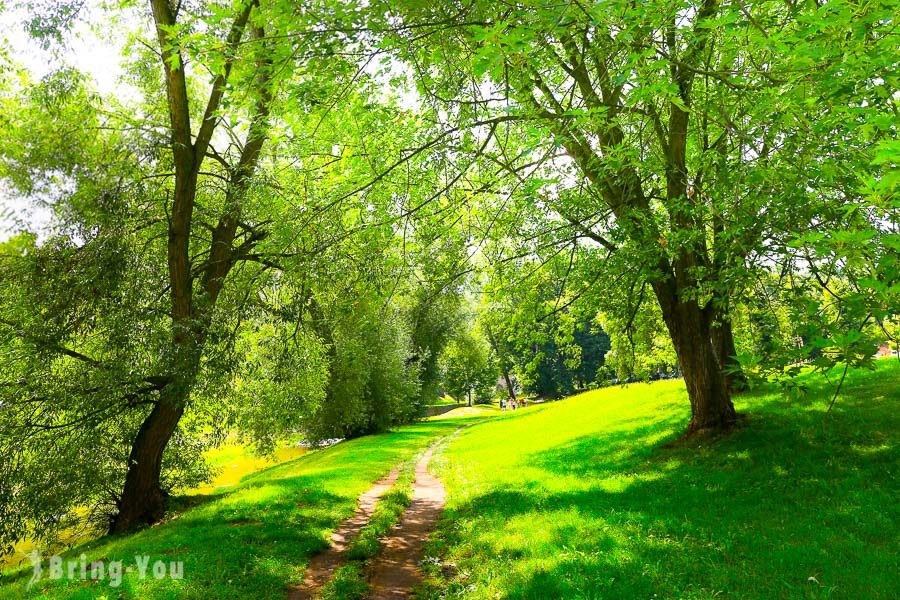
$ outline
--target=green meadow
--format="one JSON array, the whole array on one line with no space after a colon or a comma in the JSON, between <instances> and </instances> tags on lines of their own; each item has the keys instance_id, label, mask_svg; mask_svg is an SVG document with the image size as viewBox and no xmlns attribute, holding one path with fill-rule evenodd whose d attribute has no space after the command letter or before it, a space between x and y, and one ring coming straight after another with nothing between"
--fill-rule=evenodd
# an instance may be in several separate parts
<instances>
[{"instance_id":1,"label":"green meadow","mask_svg":"<svg viewBox=\"0 0 900 600\"><path fill-rule=\"evenodd\" d=\"M437 470L450 490L448 506L431 547L433 581L427 596L482 598L897 598L900 568L898 448L900 425L900 362L880 361L876 372L852 372L830 415L826 412L833 388L821 377L805 377L806 397L790 400L773 387L735 397L736 407L747 416L740 429L720 439L682 442L679 437L690 415L683 383L673 381L608 388L509 415L461 432L442 454Z\"/></svg>"},{"instance_id":2,"label":"green meadow","mask_svg":"<svg viewBox=\"0 0 900 600\"><path fill-rule=\"evenodd\" d=\"M288 586L301 580L309 557L325 548L330 531L354 510L356 498L391 468L405 463L406 471L351 550L352 559L325 591L327 598L362 597L366 592L362 568L409 501L409 466L418 453L439 438L453 434L431 464L449 490L448 505L429 544L422 598L894 598L900 555L897 467L900 394L900 362L880 360L876 372L851 372L831 413L826 412L833 388L821 376L805 376L806 396L789 398L774 386L737 396L738 409L747 416L736 431L718 438L682 440L689 409L682 381L671 381L607 388L512 412L460 409L461 418L450 415L317 450L248 475L237 485L181 498L167 520L131 536L108 536L67 552L66 560L121 561L128 567L137 555L184 563L184 579L142 578L127 572L117 588L104 581L43 579L27 591L30 569L5 573L0 598L284 598Z\"/></svg>"},{"instance_id":3,"label":"green meadow","mask_svg":"<svg viewBox=\"0 0 900 600\"><path fill-rule=\"evenodd\" d=\"M315 451L249 475L233 488L220 488L219 492L178 498L172 514L164 522L129 536L108 536L66 552L63 559L78 561L83 552L87 563L121 561L135 570L124 575L119 586L111 587L109 578L95 582L78 578L52 580L44 563L44 577L28 591L31 569L5 572L0 587L0 599L37 598L194 598L198 599L257 598L282 598L288 585L299 582L310 556L327 547L331 531L354 511L357 497L399 463L410 461L424 446L474 420L470 417L429 421L401 428L395 432L356 439ZM149 563L183 561L184 579L139 577L135 556L149 556Z\"/></svg>"}]
</instances>

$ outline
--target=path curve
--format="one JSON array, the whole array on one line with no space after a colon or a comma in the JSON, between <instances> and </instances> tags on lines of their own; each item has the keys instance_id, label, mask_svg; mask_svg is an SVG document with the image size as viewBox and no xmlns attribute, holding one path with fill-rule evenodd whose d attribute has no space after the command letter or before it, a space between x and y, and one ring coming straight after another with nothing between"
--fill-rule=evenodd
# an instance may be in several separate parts
<instances>
[{"instance_id":1,"label":"path curve","mask_svg":"<svg viewBox=\"0 0 900 600\"><path fill-rule=\"evenodd\" d=\"M423 579L419 564L423 557L425 543L445 504L446 491L441 481L428 472L428 465L439 442L430 447L416 465L412 500L399 522L382 541L381 551L372 561L369 572L369 580L372 591L369 598L376 600L410 597L412 591Z\"/></svg>"},{"instance_id":2,"label":"path curve","mask_svg":"<svg viewBox=\"0 0 900 600\"><path fill-rule=\"evenodd\" d=\"M344 562L344 553L352 541L369 521L380 498L392 488L400 472L398 467L378 481L366 492L359 497L357 509L353 516L345 521L333 532L329 548L316 555L310 560L303 583L291 588L288 595L288 600L313 600L335 572Z\"/></svg>"}]
</instances>

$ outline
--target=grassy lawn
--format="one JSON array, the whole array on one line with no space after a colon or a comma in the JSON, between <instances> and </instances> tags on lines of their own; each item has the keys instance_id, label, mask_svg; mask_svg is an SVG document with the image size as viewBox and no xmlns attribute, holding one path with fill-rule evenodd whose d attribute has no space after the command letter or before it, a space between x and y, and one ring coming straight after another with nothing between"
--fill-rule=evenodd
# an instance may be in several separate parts
<instances>
[{"instance_id":1,"label":"grassy lawn","mask_svg":"<svg viewBox=\"0 0 900 600\"><path fill-rule=\"evenodd\" d=\"M478 404L471 407L462 405L452 410L442 414L428 418L431 420L437 420L467 418L483 416L494 416L502 414L497 404Z\"/></svg>"},{"instance_id":2,"label":"grassy lawn","mask_svg":"<svg viewBox=\"0 0 900 600\"><path fill-rule=\"evenodd\" d=\"M432 440L453 431L473 418L433 420L402 428L395 432L345 442L252 474L235 487L219 488L219 494L201 494L179 499L183 506L189 506L168 521L131 536L105 537L68 552L65 559L77 560L83 551L88 564L95 560L120 561L136 570L124 576L120 586L111 588L108 581L55 581L45 577L26 594L25 586L32 573L30 568L13 575L8 572L0 589L0 600L27 597L66 598L284 598L286 585L300 580L310 556L327 546L328 533L342 520L352 514L358 496L399 462L409 460ZM184 579L138 578L135 555L149 555L151 566L156 561L183 561ZM226 467L236 458L230 455L218 457Z\"/></svg>"},{"instance_id":3,"label":"grassy lawn","mask_svg":"<svg viewBox=\"0 0 900 600\"><path fill-rule=\"evenodd\" d=\"M206 458L216 474L208 484L184 492L188 494L214 494L236 485L247 475L279 463L299 457L309 451L297 444L298 439L286 441L276 448L272 456L260 456L253 451L251 447L232 441L207 452ZM33 540L23 540L15 545L15 552L0 559L0 571L18 567L23 564L29 564L27 556L35 547ZM97 538L97 531L90 529L80 529L63 532L60 543L63 548L70 546L79 545Z\"/></svg>"},{"instance_id":4,"label":"grassy lawn","mask_svg":"<svg viewBox=\"0 0 900 600\"><path fill-rule=\"evenodd\" d=\"M558 402L502 413L495 407L466 408L392 433L358 439L283 462L238 480L247 466L238 451L226 449L212 459L227 470L208 492L180 499L183 509L166 522L131 536L106 537L70 551L66 559L117 561L136 568L135 556L148 555L151 561L184 561L184 579L142 579L133 571L115 589L105 582L43 580L26 593L30 570L6 575L0 598L283 598L287 584L299 581L310 556L326 546L329 532L353 511L358 496L394 466L413 457L434 439L470 423L479 423L455 436L434 462L450 493L447 509L430 546L430 580L424 595L477 598L714 598L895 598L900 558L897 468L900 415L900 363L882 360L876 372L851 373L831 415L825 415L830 389L823 378L807 377L808 396L790 401L773 388L739 396L738 409L749 416L741 429L719 441L672 443L687 424L688 408L682 382L670 381L602 389ZM374 540L393 524L409 497L405 478L354 551L361 560L372 555ZM365 592L357 560L326 590L336 599Z\"/></svg>"},{"instance_id":5,"label":"grassy lawn","mask_svg":"<svg viewBox=\"0 0 900 600\"><path fill-rule=\"evenodd\" d=\"M900 364L885 359L876 372L851 373L830 416L825 413L831 390L822 378L808 377L809 392L805 399L788 400L773 388L737 397L738 410L749 415L741 430L716 442L673 443L688 422L688 401L680 380L603 389L560 402L498 417L463 432L449 444L435 466L450 491L448 505L430 549L435 565L428 595L477 598L897 598L900 555L897 467L900 430Z\"/></svg>"}]
</instances>

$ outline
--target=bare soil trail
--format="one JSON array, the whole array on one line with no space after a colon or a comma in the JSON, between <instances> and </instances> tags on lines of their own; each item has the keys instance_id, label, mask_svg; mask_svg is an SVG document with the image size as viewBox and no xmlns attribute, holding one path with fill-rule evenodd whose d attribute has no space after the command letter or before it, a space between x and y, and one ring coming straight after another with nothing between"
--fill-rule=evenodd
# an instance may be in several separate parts
<instances>
[{"instance_id":1,"label":"bare soil trail","mask_svg":"<svg viewBox=\"0 0 900 600\"><path fill-rule=\"evenodd\" d=\"M366 492L360 496L358 507L353 516L345 521L333 532L330 547L313 557L308 566L303 583L290 589L288 595L288 600L313 600L335 572L344 562L344 553L352 541L369 521L377 503L384 494L392 488L400 472L399 467L377 482Z\"/></svg>"},{"instance_id":2,"label":"bare soil trail","mask_svg":"<svg viewBox=\"0 0 900 600\"><path fill-rule=\"evenodd\" d=\"M430 447L416 465L412 500L399 522L382 542L380 553L372 560L369 570L369 580L372 590L370 598L377 600L410 597L414 588L423 581L419 563L423 557L425 542L434 527L446 501L446 491L441 481L428 472L428 465L440 440Z\"/></svg>"}]
</instances>

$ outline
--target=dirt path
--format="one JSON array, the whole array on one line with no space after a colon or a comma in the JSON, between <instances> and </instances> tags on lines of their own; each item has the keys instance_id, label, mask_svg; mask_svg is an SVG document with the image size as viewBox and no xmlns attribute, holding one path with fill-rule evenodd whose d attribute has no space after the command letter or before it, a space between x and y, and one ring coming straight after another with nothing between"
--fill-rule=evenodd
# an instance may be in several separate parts
<instances>
[{"instance_id":1,"label":"dirt path","mask_svg":"<svg viewBox=\"0 0 900 600\"><path fill-rule=\"evenodd\" d=\"M399 524L395 526L387 537L383 539L381 552L373 559L370 567L369 576L372 592L370 598L378 600L410 597L412 590L423 580L419 565L423 555L425 543L445 504L446 491L442 483L428 472L427 468L437 443L427 450L416 466L411 504L404 513Z\"/></svg>"},{"instance_id":2,"label":"dirt path","mask_svg":"<svg viewBox=\"0 0 900 600\"><path fill-rule=\"evenodd\" d=\"M354 515L339 526L332 535L330 547L312 558L306 572L306 577L301 585L289 589L288 600L310 600L314 598L331 577L334 571L342 565L344 561L343 554L347 549L351 541L355 538L370 519L378 501L394 484L401 470L396 469L388 475L375 483L372 488L360 496L358 507Z\"/></svg>"}]
</instances>

